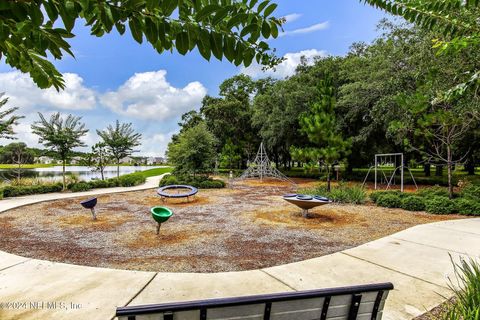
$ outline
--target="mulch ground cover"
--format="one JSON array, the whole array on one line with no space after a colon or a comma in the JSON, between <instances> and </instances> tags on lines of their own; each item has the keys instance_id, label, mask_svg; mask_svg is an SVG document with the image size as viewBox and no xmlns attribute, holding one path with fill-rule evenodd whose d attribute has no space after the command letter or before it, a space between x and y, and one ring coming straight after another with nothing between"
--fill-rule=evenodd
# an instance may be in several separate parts
<instances>
[{"instance_id":1,"label":"mulch ground cover","mask_svg":"<svg viewBox=\"0 0 480 320\"><path fill-rule=\"evenodd\" d=\"M460 218L456 216L441 216L424 213L382 208L371 205L328 205L312 209L310 218L303 218L300 209L284 201L280 195L293 191L291 184L274 181L246 181L236 183L228 188L212 190L200 190L195 199L189 202L183 199L169 200L164 204L154 190L130 192L98 196L97 221L92 221L90 211L81 207L79 202L86 198L78 198L46 202L22 207L0 214L0 250L27 257L82 265L123 269L168 272L213 272L246 270L267 267L299 261L336 252L362 244L419 224L449 219ZM172 209L175 214L162 226L159 236L155 232L156 225L150 214L150 207L162 204ZM312 186L315 182L308 180L296 180L300 188Z\"/></svg>"}]
</instances>

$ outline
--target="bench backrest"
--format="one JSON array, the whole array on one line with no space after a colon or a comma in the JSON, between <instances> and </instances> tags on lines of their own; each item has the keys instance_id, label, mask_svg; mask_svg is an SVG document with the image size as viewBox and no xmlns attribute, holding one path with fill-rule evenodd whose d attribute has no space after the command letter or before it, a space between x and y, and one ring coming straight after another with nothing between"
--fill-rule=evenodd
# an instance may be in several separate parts
<instances>
[{"instance_id":1,"label":"bench backrest","mask_svg":"<svg viewBox=\"0 0 480 320\"><path fill-rule=\"evenodd\" d=\"M381 320L383 309L388 293L394 286L390 283L382 283L357 286L283 293L230 298L204 300L174 303L124 307L117 308L116 316L121 320L233 320L247 319L252 320L311 320L315 319L326 320L355 320Z\"/></svg>"}]
</instances>

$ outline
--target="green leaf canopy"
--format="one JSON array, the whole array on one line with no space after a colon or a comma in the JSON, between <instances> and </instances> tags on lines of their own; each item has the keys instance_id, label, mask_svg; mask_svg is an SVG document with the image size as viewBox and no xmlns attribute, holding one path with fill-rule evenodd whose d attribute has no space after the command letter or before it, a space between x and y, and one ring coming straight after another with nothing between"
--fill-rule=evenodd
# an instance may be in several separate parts
<instances>
[{"instance_id":1,"label":"green leaf canopy","mask_svg":"<svg viewBox=\"0 0 480 320\"><path fill-rule=\"evenodd\" d=\"M247 67L254 59L264 65L275 65L279 60L273 54L268 44L260 38L276 38L283 20L271 16L277 6L268 0L256 5L257 0L235 1L231 0L96 0L31 0L27 1L0 1L0 58L12 67L29 74L40 88L54 87L58 90L64 87L62 75L47 58L62 59L64 52L73 55L68 39L74 37L72 31L79 18L91 29L91 34L100 37L116 28L120 35L125 33L127 25L133 39L141 44L145 39L155 50L161 53L166 50L179 52L182 56L197 48L203 57L209 61L212 53L219 61L224 57L236 65L243 64Z\"/></svg>"}]
</instances>

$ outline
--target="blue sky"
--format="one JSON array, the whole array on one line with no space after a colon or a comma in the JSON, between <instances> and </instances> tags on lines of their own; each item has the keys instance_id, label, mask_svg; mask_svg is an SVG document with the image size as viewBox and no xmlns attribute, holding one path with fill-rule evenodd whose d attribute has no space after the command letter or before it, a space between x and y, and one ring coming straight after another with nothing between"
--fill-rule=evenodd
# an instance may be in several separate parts
<instances>
[{"instance_id":1,"label":"blue sky","mask_svg":"<svg viewBox=\"0 0 480 320\"><path fill-rule=\"evenodd\" d=\"M257 65L249 68L236 67L225 61L221 62L216 60L206 61L196 52L184 56L174 53L159 54L147 43L140 45L127 35L121 36L114 32L101 38L89 36L89 30L78 23L74 31L77 36L70 41L76 58L67 57L63 60L53 62L66 77L67 89L63 92L36 89L28 77L13 70L4 64L0 64L0 92L5 91L10 98L10 105L20 107L19 113L26 116L17 130L19 140L38 147L38 138L30 134L29 125L37 118L36 111L48 114L58 111L65 114L71 113L81 116L91 130L85 140L89 145L99 140L94 129L102 129L117 119L133 123L136 129L144 135L143 144L138 154L150 156L163 154L170 138L178 129L177 123L182 113L199 107L204 94L217 95L220 82L243 71L256 78L264 76ZM277 17L288 16L288 21L284 26L285 34L269 42L271 46L276 48L278 56L285 56L286 60L273 76L281 78L292 74L302 55L308 58L318 55L345 55L352 43L359 41L371 42L376 36L376 25L385 14L356 0L277 0L278 7L275 13Z\"/></svg>"}]
</instances>

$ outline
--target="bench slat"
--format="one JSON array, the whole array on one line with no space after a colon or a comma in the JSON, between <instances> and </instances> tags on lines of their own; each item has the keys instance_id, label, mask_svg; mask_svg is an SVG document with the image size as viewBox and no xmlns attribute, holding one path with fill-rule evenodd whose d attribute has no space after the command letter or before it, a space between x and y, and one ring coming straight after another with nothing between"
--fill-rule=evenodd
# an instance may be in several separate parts
<instances>
[{"instance_id":1,"label":"bench slat","mask_svg":"<svg viewBox=\"0 0 480 320\"><path fill-rule=\"evenodd\" d=\"M252 304L250 305L246 305L230 307L220 308L214 308L208 309L207 316L207 320L225 320L248 319L263 320L264 318L265 304Z\"/></svg>"}]
</instances>

